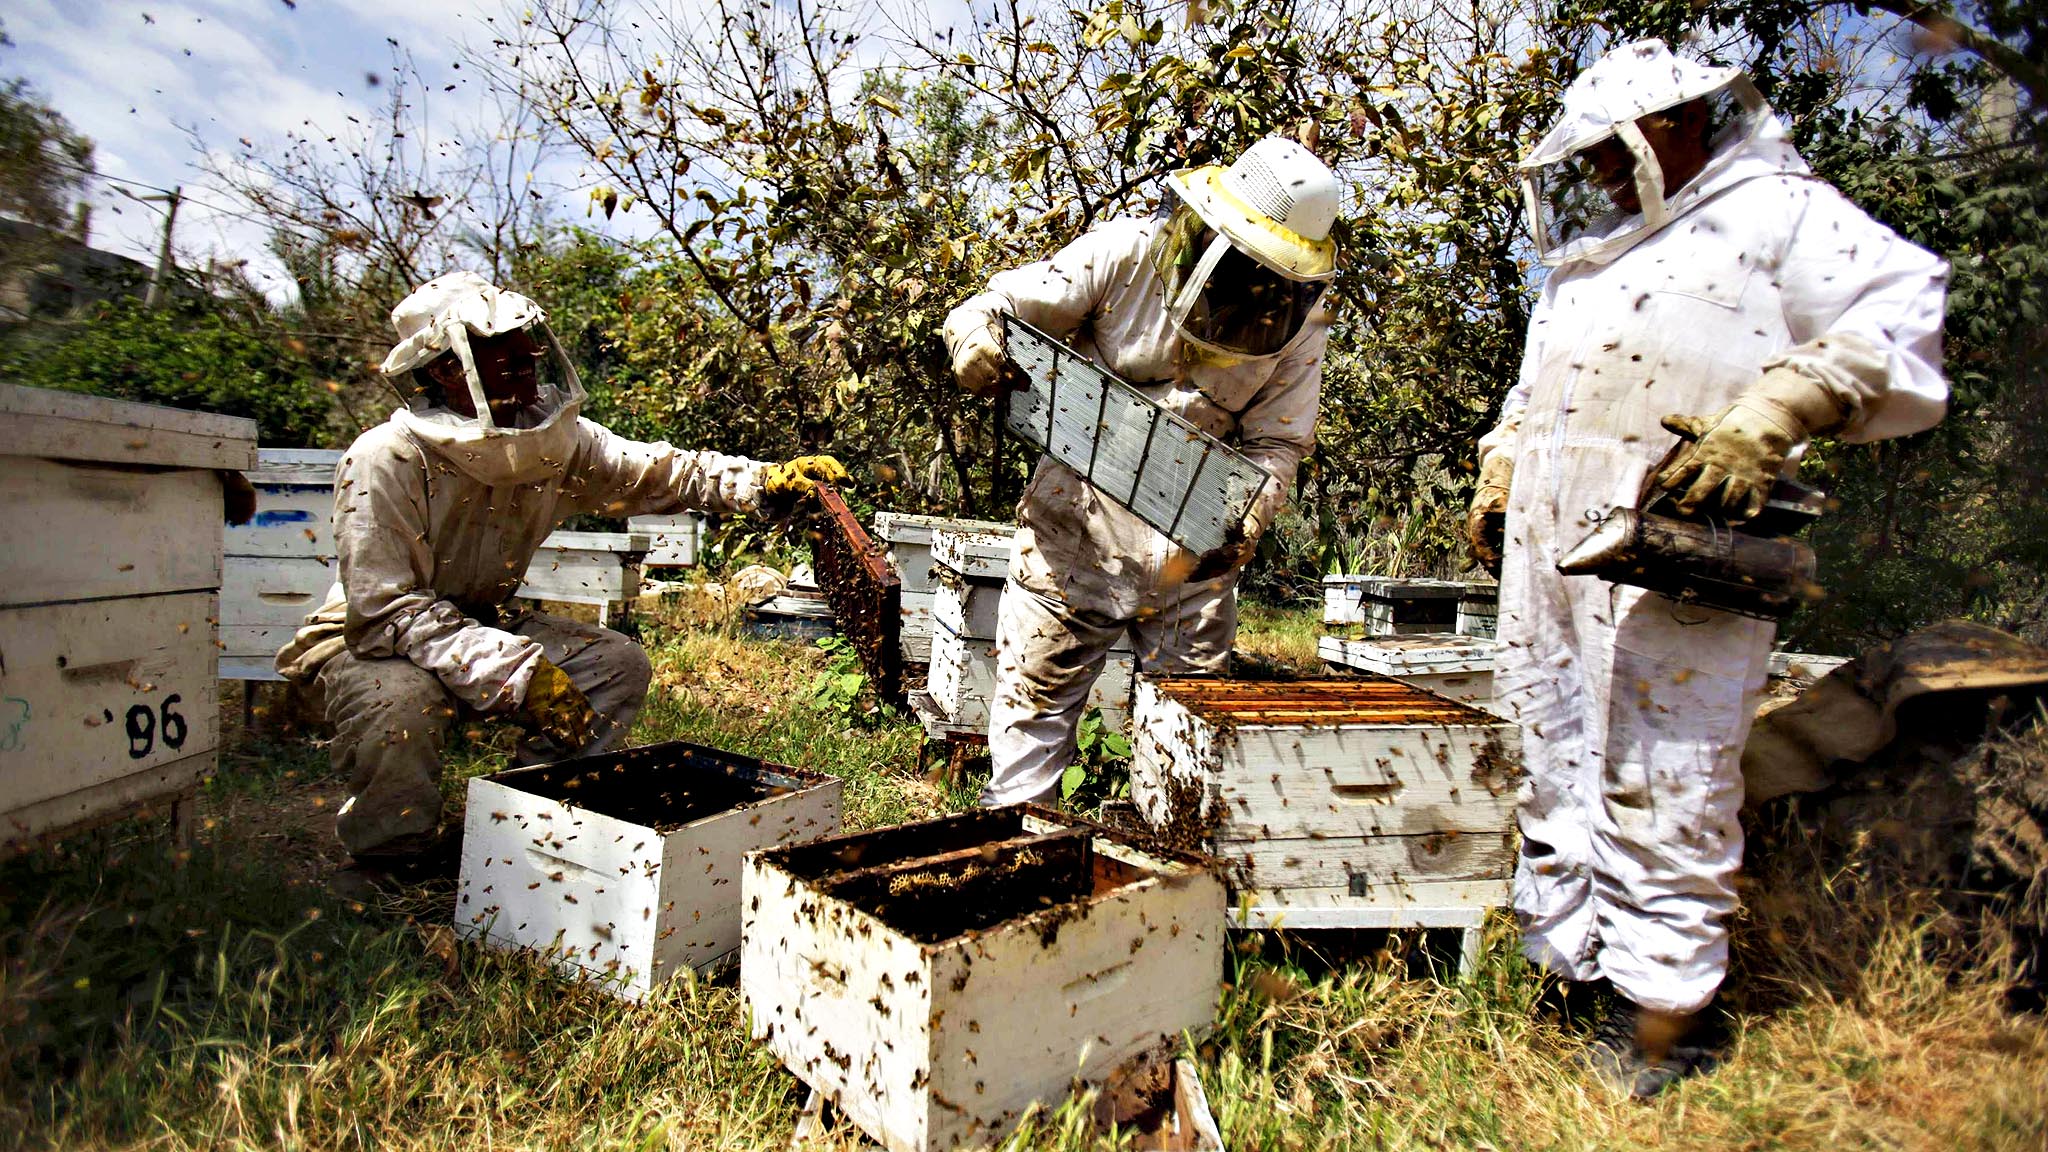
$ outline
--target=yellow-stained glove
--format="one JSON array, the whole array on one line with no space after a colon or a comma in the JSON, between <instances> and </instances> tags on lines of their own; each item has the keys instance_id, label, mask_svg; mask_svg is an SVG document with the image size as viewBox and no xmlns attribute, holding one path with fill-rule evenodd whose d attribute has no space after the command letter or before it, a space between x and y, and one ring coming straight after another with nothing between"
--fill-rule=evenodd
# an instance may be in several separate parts
<instances>
[{"instance_id":1,"label":"yellow-stained glove","mask_svg":"<svg viewBox=\"0 0 2048 1152\"><path fill-rule=\"evenodd\" d=\"M982 325L963 335L952 359L952 370L957 382L964 391L979 397L993 396L999 392L1006 365L1005 356L997 331L990 325Z\"/></svg>"},{"instance_id":2,"label":"yellow-stained glove","mask_svg":"<svg viewBox=\"0 0 2048 1152\"><path fill-rule=\"evenodd\" d=\"M1504 526L1513 472L1513 460L1506 450L1495 450L1482 463L1475 494L1468 510L1467 537L1473 555L1485 570L1496 577L1500 575L1504 545Z\"/></svg>"},{"instance_id":3,"label":"yellow-stained glove","mask_svg":"<svg viewBox=\"0 0 2048 1152\"><path fill-rule=\"evenodd\" d=\"M1707 416L1666 415L1661 424L1685 440L1654 479L1657 487L1675 493L1677 509L1685 515L1708 515L1739 524L1760 512L1790 453L1813 436L1840 429L1851 415L1828 388L1793 368L1774 368L1726 408Z\"/></svg>"},{"instance_id":4,"label":"yellow-stained glove","mask_svg":"<svg viewBox=\"0 0 2048 1152\"><path fill-rule=\"evenodd\" d=\"M850 474L834 457L827 455L812 455L798 457L786 462L769 465L762 473L760 508L766 513L777 518L788 515L819 483L837 484L846 480Z\"/></svg>"},{"instance_id":5,"label":"yellow-stained glove","mask_svg":"<svg viewBox=\"0 0 2048 1152\"><path fill-rule=\"evenodd\" d=\"M577 750L588 744L598 719L584 695L559 667L542 657L529 683L522 709L523 716L542 734L564 749Z\"/></svg>"}]
</instances>

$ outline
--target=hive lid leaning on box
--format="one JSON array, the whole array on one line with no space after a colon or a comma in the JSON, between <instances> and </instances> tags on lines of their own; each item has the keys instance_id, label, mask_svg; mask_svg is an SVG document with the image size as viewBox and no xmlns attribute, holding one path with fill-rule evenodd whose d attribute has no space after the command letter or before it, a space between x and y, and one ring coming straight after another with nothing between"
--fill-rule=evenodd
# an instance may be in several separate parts
<instances>
[{"instance_id":1,"label":"hive lid leaning on box","mask_svg":"<svg viewBox=\"0 0 2048 1152\"><path fill-rule=\"evenodd\" d=\"M1006 352L1029 381L1028 386L1004 398L1004 427L1074 471L1106 496L1173 541L1199 555L1220 548L1237 532L1263 488L1272 481L1269 473L1224 443L1051 337L1014 316L1003 315Z\"/></svg>"}]
</instances>

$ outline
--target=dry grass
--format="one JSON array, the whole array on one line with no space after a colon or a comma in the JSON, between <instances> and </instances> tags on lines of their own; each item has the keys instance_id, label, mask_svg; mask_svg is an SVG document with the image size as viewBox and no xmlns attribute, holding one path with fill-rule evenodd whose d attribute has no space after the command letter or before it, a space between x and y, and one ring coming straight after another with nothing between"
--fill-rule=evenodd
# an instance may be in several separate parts
<instances>
[{"instance_id":1,"label":"dry grass","mask_svg":"<svg viewBox=\"0 0 2048 1152\"><path fill-rule=\"evenodd\" d=\"M362 913L338 906L280 863L281 842L263 814L333 790L321 753L303 744L244 742L206 798L213 821L187 860L173 855L158 825L130 824L0 868L0 1145L81 1148L777 1148L787 1140L800 1100L795 1082L746 1037L732 982L676 981L643 1005L622 1004L520 959L455 945L445 928L447 889L425 890ZM1216 1034L1196 1046L1206 1085L1232 1148L2041 1149L2048 1134L2048 1035L2039 1023L2002 1014L2000 957L1961 953L1922 904L1846 908L1809 878L1790 895L1753 891L1739 954L1742 987L1725 1067L1646 1106L1610 1099L1568 1068L1575 1040L1535 1011L1537 986L1498 923L1476 978L1450 985L1414 975L1397 941L1348 962L1329 962L1309 936L1258 942L1234 956ZM857 730L792 702L820 665L815 651L745 641L715 627L652 636L661 689L643 716L639 739L691 738L844 774L852 822L872 825L965 805L917 778L915 730L896 720ZM1045 1114L1023 1145L1062 1149L1098 1146L1078 1105ZM451 776L493 768L499 756L490 733L458 750ZM1253 647L1298 652L1301 641L1254 618ZM843 1128L825 1146L859 1146Z\"/></svg>"}]
</instances>

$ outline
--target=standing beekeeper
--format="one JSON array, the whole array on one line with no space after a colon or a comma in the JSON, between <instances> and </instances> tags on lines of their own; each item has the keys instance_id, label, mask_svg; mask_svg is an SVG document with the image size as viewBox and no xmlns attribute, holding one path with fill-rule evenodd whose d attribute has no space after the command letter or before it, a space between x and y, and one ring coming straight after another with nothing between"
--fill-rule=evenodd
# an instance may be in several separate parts
<instances>
[{"instance_id":1,"label":"standing beekeeper","mask_svg":"<svg viewBox=\"0 0 2048 1152\"><path fill-rule=\"evenodd\" d=\"M1683 1039L1723 979L1742 848L1740 754L1764 680L1775 625L1584 576L1562 577L1555 565L1610 508L1637 506L1647 480L1675 495L1681 511L1733 525L1756 514L1775 479L1792 471L1805 443L1821 434L1856 443L1920 432L1942 419L1948 391L1939 371L1946 265L1874 221L1807 170L1781 123L1741 72L1680 59L1656 41L1615 48L1569 85L1558 122L1521 163L1538 252L1550 271L1532 316L1521 371L1497 426L1481 440L1481 483L1468 520L1475 552L1502 566L1497 692L1520 722L1526 766L1514 903L1530 959L1569 982L1606 982L1621 998L1587 1050L1586 1064L1631 1095L1650 1096L1697 1066L1702 1053Z\"/></svg>"},{"instance_id":2,"label":"standing beekeeper","mask_svg":"<svg viewBox=\"0 0 2048 1152\"><path fill-rule=\"evenodd\" d=\"M624 739L650 683L650 661L634 641L602 627L506 608L542 540L562 521L582 513L619 517L697 509L720 512L787 509L817 481L845 477L831 457L804 457L785 465L626 440L577 415L586 395L535 301L459 271L426 283L393 309L398 340L381 367L412 399L387 422L362 434L344 455L337 474L334 523L339 578L326 601L276 659L279 670L294 681L317 679L335 735L330 757L349 785L335 827L354 859L354 878L375 881L447 859L449 843L439 837L439 756L449 728L463 714L508 716L527 729L515 756L523 764L615 747Z\"/></svg>"},{"instance_id":3,"label":"standing beekeeper","mask_svg":"<svg viewBox=\"0 0 2048 1152\"><path fill-rule=\"evenodd\" d=\"M1117 640L1129 634L1145 672L1223 672L1236 630L1235 586L1240 570L1288 496L1299 460L1312 448L1330 314L1324 294L1336 271L1336 247L1330 235L1341 199L1335 175L1307 149L1289 139L1267 138L1253 145L1234 164L1175 171L1157 215L1102 223L1045 260L1001 273L947 317L945 335L958 383L976 396L998 391L1005 368L1001 316L1010 314L1048 332L1204 430L1235 445L1271 476L1230 544L1204 556L1191 555L1050 457L1041 460L1017 510L1020 523L997 626L997 673L989 736L993 775L980 800L985 805L1052 800L1076 749L1076 733L1092 686Z\"/></svg>"}]
</instances>

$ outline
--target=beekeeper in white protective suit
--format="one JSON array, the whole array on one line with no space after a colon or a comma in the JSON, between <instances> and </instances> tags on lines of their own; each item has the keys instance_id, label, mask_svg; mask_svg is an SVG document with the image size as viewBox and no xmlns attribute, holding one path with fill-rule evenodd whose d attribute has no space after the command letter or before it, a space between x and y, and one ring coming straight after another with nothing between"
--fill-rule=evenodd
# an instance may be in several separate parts
<instances>
[{"instance_id":1,"label":"beekeeper in white protective suit","mask_svg":"<svg viewBox=\"0 0 2048 1152\"><path fill-rule=\"evenodd\" d=\"M447 859L450 845L436 837L441 805L438 761L447 732L461 714L509 716L528 729L516 759L531 764L614 747L624 739L649 685L650 663L638 644L605 628L506 608L543 538L570 516L786 509L817 480L844 478L829 456L769 465L740 457L628 441L577 415L586 394L534 301L460 271L424 284L392 311L399 342L381 366L386 376L413 386L410 405L359 437L344 455L337 474L334 526L339 578L328 599L277 658L278 669L293 680L318 680L335 733L330 756L349 787L335 824L359 871L376 879Z\"/></svg>"},{"instance_id":2,"label":"beekeeper in white protective suit","mask_svg":"<svg viewBox=\"0 0 2048 1152\"><path fill-rule=\"evenodd\" d=\"M978 396L996 392L1005 366L1000 317L1007 312L1053 335L1261 465L1271 476L1232 544L1205 556L1191 555L1050 458L1042 459L1018 509L1020 524L997 628L998 669L988 737L994 773L981 799L984 805L1052 800L1070 759L1087 697L1115 641L1129 633L1143 671L1222 673L1235 636L1237 575L1288 496L1299 460L1312 448L1329 315L1324 293L1336 270L1336 246L1329 236L1340 204L1334 174L1302 145L1268 137L1231 164L1183 170L1168 176L1166 202L1157 216L1104 222L1044 261L1002 273L948 316L944 331L958 382Z\"/></svg>"},{"instance_id":3,"label":"beekeeper in white protective suit","mask_svg":"<svg viewBox=\"0 0 2048 1152\"><path fill-rule=\"evenodd\" d=\"M1587 1064L1630 1092L1648 1096L1696 1066L1682 1038L1722 982L1741 851L1739 756L1765 676L1775 626L1585 576L1561 577L1555 565L1612 508L1637 505L1652 471L1681 442L1686 446L1655 478L1687 512L1736 523L1758 512L1767 490L1817 434L1860 442L1919 432L1942 419L1948 390L1939 372L1946 265L1895 235L1809 173L1780 123L1741 72L1676 58L1662 43L1644 41L1611 51L1571 83L1557 124L1521 164L1539 251L1550 271L1531 319L1522 369L1497 426L1481 442L1481 481L1470 519L1475 551L1502 562L1497 691L1520 721L1526 765L1514 902L1530 958L1568 981L1607 981L1628 1002L1587 1051Z\"/></svg>"}]
</instances>

